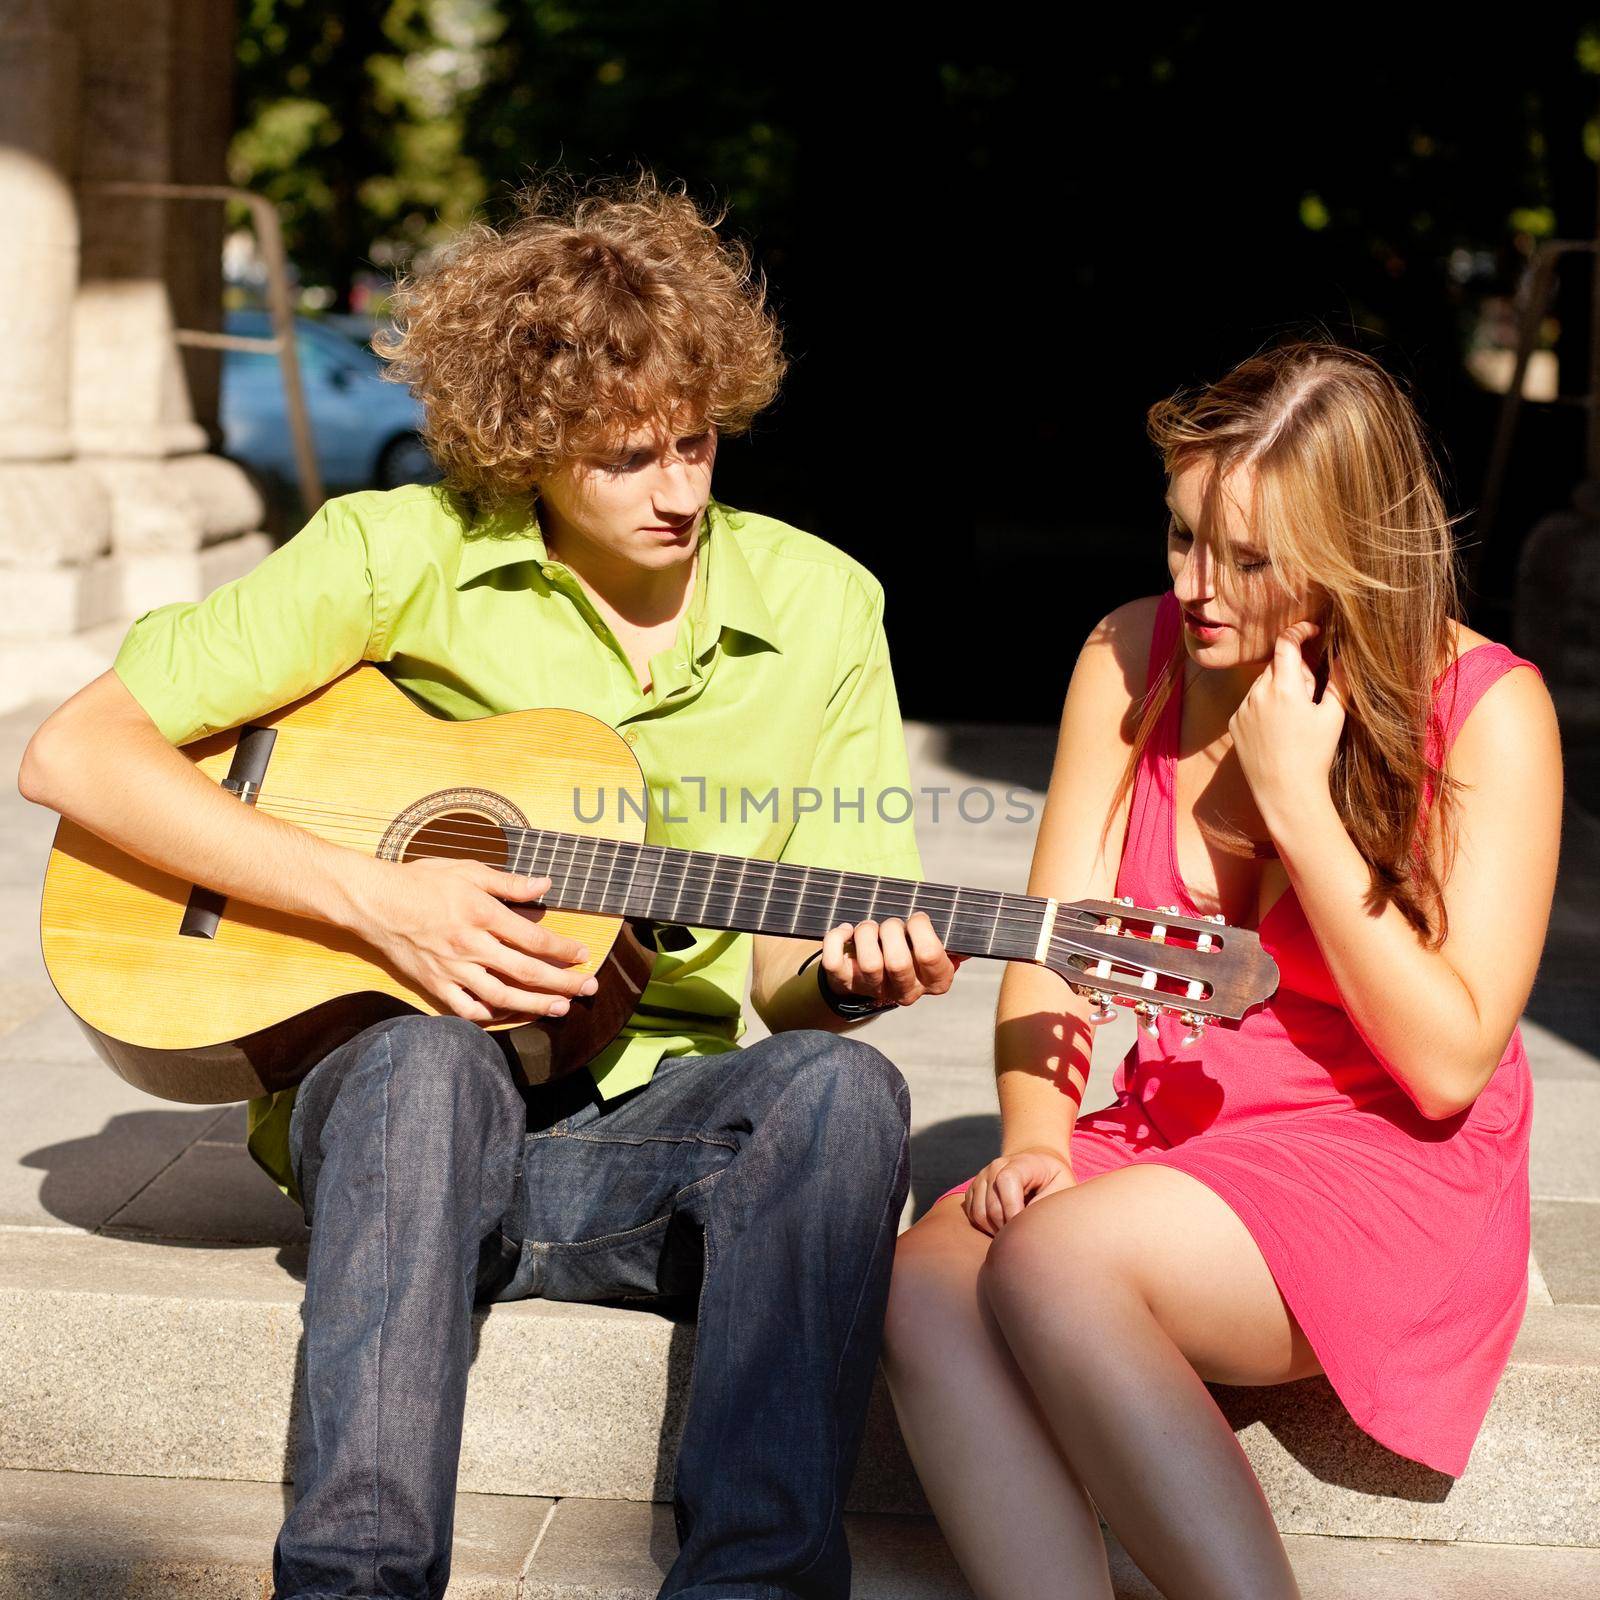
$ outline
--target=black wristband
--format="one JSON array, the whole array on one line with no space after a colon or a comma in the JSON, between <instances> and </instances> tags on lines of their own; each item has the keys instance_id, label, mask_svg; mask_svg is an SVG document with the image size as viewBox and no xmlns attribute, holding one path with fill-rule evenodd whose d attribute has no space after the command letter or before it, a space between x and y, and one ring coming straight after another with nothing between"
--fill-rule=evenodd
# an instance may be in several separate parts
<instances>
[{"instance_id":1,"label":"black wristband","mask_svg":"<svg viewBox=\"0 0 1600 1600\"><path fill-rule=\"evenodd\" d=\"M897 1008L897 1002L878 1003L865 996L837 994L827 982L826 969L819 963L816 968L818 989L824 1001L835 1014L847 1020L856 1020ZM805 960L797 971L802 972L813 962L818 960L821 954L820 948Z\"/></svg>"}]
</instances>

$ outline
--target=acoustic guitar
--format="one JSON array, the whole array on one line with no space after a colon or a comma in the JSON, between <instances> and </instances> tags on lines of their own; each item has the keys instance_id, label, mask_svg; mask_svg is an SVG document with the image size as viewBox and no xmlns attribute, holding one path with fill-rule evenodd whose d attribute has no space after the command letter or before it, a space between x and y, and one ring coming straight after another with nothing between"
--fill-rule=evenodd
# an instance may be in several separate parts
<instances>
[{"instance_id":1,"label":"acoustic guitar","mask_svg":"<svg viewBox=\"0 0 1600 1600\"><path fill-rule=\"evenodd\" d=\"M1253 932L1126 902L1073 901L645 844L647 784L629 744L603 720L568 709L536 709L455 722L430 716L374 666L362 663L309 695L253 722L184 745L197 767L246 803L330 841L398 863L425 856L469 857L553 883L541 903L513 908L586 945L599 988L558 1019L517 1019L486 1025L509 1033L521 1076L532 1085L580 1068L615 1038L635 1008L660 951L689 942L688 927L820 938L835 924L925 913L952 954L1042 964L1097 1001L1091 1020L1109 1019L1114 1001L1134 1006L1151 1032L1162 1012L1183 1016L1194 1039L1210 1019L1236 1019L1275 991L1278 969ZM237 901L148 865L63 818L46 867L41 914L42 953L53 984L103 1059L133 1085L167 1099L203 1104L238 1100L293 1085L327 1052L374 1022L400 1014L445 1012L350 930ZM635 797L592 823L583 820L577 797L598 792Z\"/></svg>"}]
</instances>

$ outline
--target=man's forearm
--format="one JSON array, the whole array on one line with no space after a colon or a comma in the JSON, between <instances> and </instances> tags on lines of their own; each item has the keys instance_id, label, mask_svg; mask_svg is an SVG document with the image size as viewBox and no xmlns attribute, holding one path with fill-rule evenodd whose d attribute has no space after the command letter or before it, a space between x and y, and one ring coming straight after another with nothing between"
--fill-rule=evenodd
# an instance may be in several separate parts
<instances>
[{"instance_id":1,"label":"man's forearm","mask_svg":"<svg viewBox=\"0 0 1600 1600\"><path fill-rule=\"evenodd\" d=\"M808 957L822 949L820 942L767 937L771 946L758 957L757 981L752 994L752 1006L771 1033L806 1028L842 1033L858 1028L868 1018L846 1019L829 1008L819 991L816 968L821 957L807 965Z\"/></svg>"},{"instance_id":2,"label":"man's forearm","mask_svg":"<svg viewBox=\"0 0 1600 1600\"><path fill-rule=\"evenodd\" d=\"M24 796L54 810L149 865L245 902L345 927L358 926L361 886L384 865L371 856L334 844L240 802L203 773L152 726L120 720L112 727L87 718L36 741L18 778Z\"/></svg>"}]
</instances>

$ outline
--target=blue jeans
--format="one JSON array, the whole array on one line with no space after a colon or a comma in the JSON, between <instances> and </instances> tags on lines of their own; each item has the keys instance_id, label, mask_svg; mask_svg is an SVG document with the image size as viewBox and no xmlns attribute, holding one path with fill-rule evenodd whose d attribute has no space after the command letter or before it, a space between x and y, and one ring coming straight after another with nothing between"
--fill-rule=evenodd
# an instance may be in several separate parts
<instances>
[{"instance_id":1,"label":"blue jeans","mask_svg":"<svg viewBox=\"0 0 1600 1600\"><path fill-rule=\"evenodd\" d=\"M273 1554L276 1600L442 1596L448 1579L473 1303L524 1297L698 1304L698 1333L674 1494L680 1551L660 1591L663 1600L842 1600L850 1591L850 1562L841 1521L878 1356L895 1236L909 1181L907 1088L892 1063L867 1043L821 1031L793 1030L720 1055L665 1058L646 1087L605 1104L586 1072L519 1094L499 1038L460 1018L408 1016L376 1024L326 1056L303 1081L291 1121L291 1146L312 1237L304 1306L304 1397L294 1471L296 1497Z\"/></svg>"}]
</instances>

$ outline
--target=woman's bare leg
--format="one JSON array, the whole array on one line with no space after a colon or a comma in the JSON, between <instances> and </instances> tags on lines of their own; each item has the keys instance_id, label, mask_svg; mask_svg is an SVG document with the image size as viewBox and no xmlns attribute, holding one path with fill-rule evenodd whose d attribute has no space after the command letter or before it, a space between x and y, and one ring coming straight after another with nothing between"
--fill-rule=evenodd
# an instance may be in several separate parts
<instances>
[{"instance_id":1,"label":"woman's bare leg","mask_svg":"<svg viewBox=\"0 0 1600 1600\"><path fill-rule=\"evenodd\" d=\"M979 1270L992 1240L967 1222L959 1196L941 1201L899 1241L887 1315L883 1366L908 1449L951 1550L980 1600L1068 1596L1075 1600L1110 1600L1113 1593L1097 1513L1055 1444L978 1291Z\"/></svg>"},{"instance_id":2,"label":"woman's bare leg","mask_svg":"<svg viewBox=\"0 0 1600 1600\"><path fill-rule=\"evenodd\" d=\"M1202 1381L1273 1385L1321 1370L1246 1227L1220 1197L1185 1172L1141 1162L1038 1201L1002 1229L986 1256L979 1286L1060 1448L1131 1557L1170 1600L1298 1600L1298 1587L1263 1493L1242 1449Z\"/></svg>"}]
</instances>

